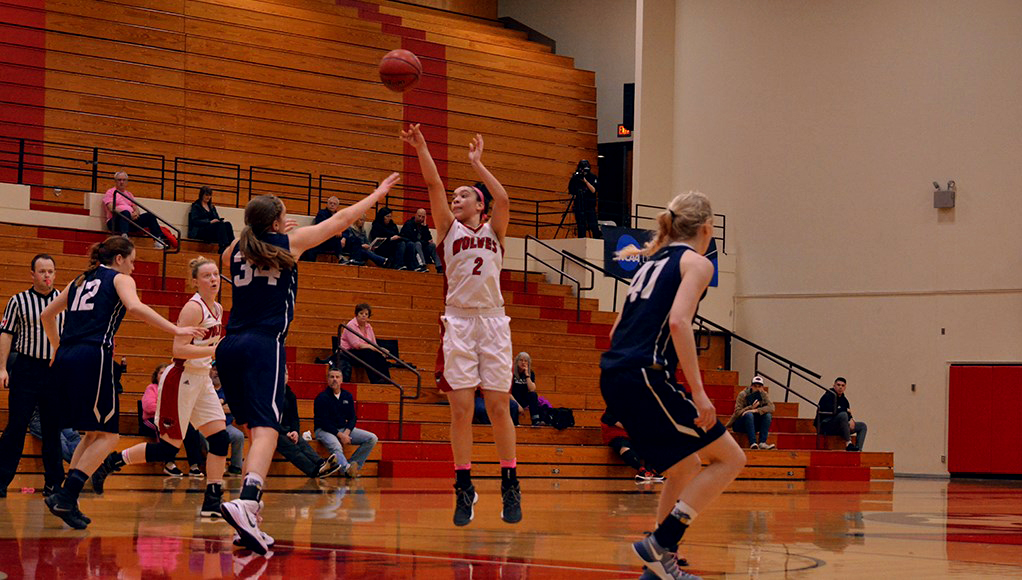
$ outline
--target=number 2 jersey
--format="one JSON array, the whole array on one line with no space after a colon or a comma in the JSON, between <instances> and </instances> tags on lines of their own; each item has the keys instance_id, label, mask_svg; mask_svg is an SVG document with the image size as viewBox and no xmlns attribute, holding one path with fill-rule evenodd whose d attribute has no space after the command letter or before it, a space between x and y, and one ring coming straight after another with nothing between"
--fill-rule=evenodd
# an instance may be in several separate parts
<instances>
[{"instance_id":1,"label":"number 2 jersey","mask_svg":"<svg viewBox=\"0 0 1022 580\"><path fill-rule=\"evenodd\" d=\"M619 322L614 332L610 349L603 354L600 365L601 369L636 368L658 365L667 368L676 368L677 358L670 332L669 323L670 312L681 281L680 262L685 251L694 251L690 246L677 242L662 248L640 267L633 277Z\"/></svg>"},{"instance_id":2,"label":"number 2 jersey","mask_svg":"<svg viewBox=\"0 0 1022 580\"><path fill-rule=\"evenodd\" d=\"M239 245L235 245L230 262L230 271L233 284L232 304L227 329L227 335L246 332L256 332L277 337L282 343L285 338L294 316L298 279L297 265L287 270L257 268L245 259L240 250ZM258 237L261 241L290 251L289 239L286 234L269 233Z\"/></svg>"},{"instance_id":3,"label":"number 2 jersey","mask_svg":"<svg viewBox=\"0 0 1022 580\"><path fill-rule=\"evenodd\" d=\"M445 303L448 308L477 311L503 308L504 302L500 286L503 250L489 222L485 223L474 229L455 220L438 248L438 255L443 264L445 280Z\"/></svg>"},{"instance_id":4,"label":"number 2 jersey","mask_svg":"<svg viewBox=\"0 0 1022 580\"><path fill-rule=\"evenodd\" d=\"M68 293L67 312L61 335L61 346L77 344L93 344L109 349L113 349L113 339L125 315L126 310L117 293L114 282L118 272L101 264L95 271L87 275L81 285L74 283L69 286Z\"/></svg>"}]
</instances>

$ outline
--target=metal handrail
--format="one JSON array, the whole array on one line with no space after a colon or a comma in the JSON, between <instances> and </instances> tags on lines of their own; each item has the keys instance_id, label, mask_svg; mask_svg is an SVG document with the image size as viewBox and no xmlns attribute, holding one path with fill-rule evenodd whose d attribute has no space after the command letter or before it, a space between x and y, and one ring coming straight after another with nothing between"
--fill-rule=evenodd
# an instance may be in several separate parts
<instances>
[{"instance_id":1,"label":"metal handrail","mask_svg":"<svg viewBox=\"0 0 1022 580\"><path fill-rule=\"evenodd\" d=\"M561 251L531 235L525 236L525 246L524 283L527 290L528 286L528 277L529 273L528 262L528 258L532 258L541 264L549 268L560 275L560 282L562 285L565 278L571 280L576 286L576 321L581 321L581 292L593 290L595 286L595 273L582 262L576 258L571 258ZM541 258L529 252L528 247L530 240L539 244L549 249L557 254L561 257L561 265L560 269L548 263ZM578 265L590 272L590 282L587 287L583 287L580 281L576 278L567 273L564 269L566 259L570 259Z\"/></svg>"},{"instance_id":2,"label":"metal handrail","mask_svg":"<svg viewBox=\"0 0 1022 580\"><path fill-rule=\"evenodd\" d=\"M338 343L337 352L344 351L345 356L349 356L359 363L369 371L375 372L380 377L399 390L399 416L398 441L403 439L404 400L418 400L421 394L421 384L422 380L420 371L415 367L389 352L374 341L369 339L343 322L338 325L337 337ZM345 329L372 346L382 353L386 351L390 354L390 358L401 367L415 374L417 379L414 396L406 396L404 387L396 382L355 355L350 350L346 350L341 347L342 328Z\"/></svg>"},{"instance_id":3,"label":"metal handrail","mask_svg":"<svg viewBox=\"0 0 1022 580\"><path fill-rule=\"evenodd\" d=\"M161 242L163 246L162 251L161 290L166 290L167 255L170 253L175 254L179 253L182 239L180 230L175 226L161 217L133 198L129 198L115 189L112 204L111 215L112 213L111 221L114 222L118 219L125 219L136 228L152 239L160 242L160 240L142 227L132 219L119 214L116 210L118 196L123 196L135 205L141 208L155 217L157 221L165 225L170 229L174 231L178 242L172 249L171 243Z\"/></svg>"},{"instance_id":4,"label":"metal handrail","mask_svg":"<svg viewBox=\"0 0 1022 580\"><path fill-rule=\"evenodd\" d=\"M737 340L756 350L756 354L754 358L754 370L755 374L762 376L785 390L785 402L788 402L789 394L793 394L818 408L817 404L799 393L793 390L791 383L793 378L800 378L824 391L828 389L815 381L823 376L746 338L717 323L696 314L693 319L693 323L703 327L711 327L726 336ZM595 264L567 251L563 251L571 258L615 280L613 304L617 309L617 289L619 284L630 286L629 281ZM783 382L774 379L762 370L759 363L761 356L773 363L784 368L788 373L787 381Z\"/></svg>"}]
</instances>

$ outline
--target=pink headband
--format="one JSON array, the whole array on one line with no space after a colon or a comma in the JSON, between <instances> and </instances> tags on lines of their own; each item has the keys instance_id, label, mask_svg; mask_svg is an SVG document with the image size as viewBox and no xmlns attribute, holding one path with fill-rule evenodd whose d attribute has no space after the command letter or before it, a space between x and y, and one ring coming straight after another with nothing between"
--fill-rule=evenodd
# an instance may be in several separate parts
<instances>
[{"instance_id":1,"label":"pink headband","mask_svg":"<svg viewBox=\"0 0 1022 580\"><path fill-rule=\"evenodd\" d=\"M479 201L484 203L485 205L485 197L480 189L479 189L474 186L468 186L476 192L478 197Z\"/></svg>"}]
</instances>

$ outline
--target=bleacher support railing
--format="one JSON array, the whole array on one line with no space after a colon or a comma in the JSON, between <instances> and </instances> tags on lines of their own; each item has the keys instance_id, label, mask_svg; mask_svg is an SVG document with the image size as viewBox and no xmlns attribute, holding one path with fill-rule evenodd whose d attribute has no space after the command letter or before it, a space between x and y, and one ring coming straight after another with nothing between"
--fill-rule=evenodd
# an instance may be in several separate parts
<instances>
[{"instance_id":1,"label":"bleacher support railing","mask_svg":"<svg viewBox=\"0 0 1022 580\"><path fill-rule=\"evenodd\" d=\"M336 339L338 346L333 356L346 356L361 364L368 372L372 372L388 384L398 389L399 397L398 440L403 440L404 400L415 400L420 397L422 380L420 371L415 367L391 353L390 359L398 366L413 373L416 377L415 396L406 396L404 387L367 363L350 351L341 348L341 337L343 330L347 330L381 352L386 351L374 341L370 340L356 330L342 322L338 326Z\"/></svg>"},{"instance_id":2,"label":"bleacher support railing","mask_svg":"<svg viewBox=\"0 0 1022 580\"><path fill-rule=\"evenodd\" d=\"M129 173L135 197L193 202L198 196L194 191L204 184L214 188L214 203L227 207L243 207L247 201L241 193L247 191L249 198L265 193L272 193L310 214L315 214L330 196L337 196L345 206L365 197L379 183L369 180L257 166L245 167L240 165L196 158L175 157L172 164L162 155L14 137L0 136L0 178L15 181L19 184L53 190L58 196L63 191L97 192L101 181L120 169ZM552 193L548 198L511 197L510 224L531 229L534 237L557 238L558 221L567 207L569 195ZM425 187L398 184L380 204L409 215L411 210L430 205Z\"/></svg>"}]
</instances>

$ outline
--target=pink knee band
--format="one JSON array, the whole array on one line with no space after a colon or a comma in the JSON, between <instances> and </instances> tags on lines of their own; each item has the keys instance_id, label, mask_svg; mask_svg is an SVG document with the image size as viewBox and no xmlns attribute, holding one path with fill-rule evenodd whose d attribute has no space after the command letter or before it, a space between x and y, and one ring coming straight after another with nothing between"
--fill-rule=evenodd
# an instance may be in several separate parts
<instances>
[{"instance_id":1,"label":"pink knee band","mask_svg":"<svg viewBox=\"0 0 1022 580\"><path fill-rule=\"evenodd\" d=\"M455 464L455 470L470 470L471 468L471 463L468 463L464 464Z\"/></svg>"},{"instance_id":2,"label":"pink knee band","mask_svg":"<svg viewBox=\"0 0 1022 580\"><path fill-rule=\"evenodd\" d=\"M500 468L516 468L516 458L509 460L500 460Z\"/></svg>"}]
</instances>

